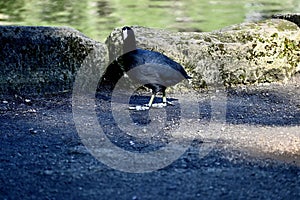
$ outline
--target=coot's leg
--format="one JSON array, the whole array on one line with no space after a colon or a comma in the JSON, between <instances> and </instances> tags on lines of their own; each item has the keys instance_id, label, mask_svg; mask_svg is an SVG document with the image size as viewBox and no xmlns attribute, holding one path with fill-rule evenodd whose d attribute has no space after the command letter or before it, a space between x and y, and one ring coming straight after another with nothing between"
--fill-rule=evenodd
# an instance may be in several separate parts
<instances>
[{"instance_id":1,"label":"coot's leg","mask_svg":"<svg viewBox=\"0 0 300 200\"><path fill-rule=\"evenodd\" d=\"M167 106L168 101L167 103L166 93L165 90L162 92L163 98L162 96L163 100L163 105L166 106Z\"/></svg>"},{"instance_id":2,"label":"coot's leg","mask_svg":"<svg viewBox=\"0 0 300 200\"><path fill-rule=\"evenodd\" d=\"M171 102L168 102L166 97L166 93L165 90L162 92L163 96L163 106L171 105L175 105Z\"/></svg>"},{"instance_id":3,"label":"coot's leg","mask_svg":"<svg viewBox=\"0 0 300 200\"><path fill-rule=\"evenodd\" d=\"M142 105L130 106L129 109L132 110L138 110L136 111L143 110L148 110L152 107L154 100L154 99L156 95L156 93L153 93L151 96L149 103L141 106Z\"/></svg>"},{"instance_id":4,"label":"coot's leg","mask_svg":"<svg viewBox=\"0 0 300 200\"><path fill-rule=\"evenodd\" d=\"M148 105L150 109L152 105L156 94L154 92L151 96L150 100L148 104Z\"/></svg>"}]
</instances>

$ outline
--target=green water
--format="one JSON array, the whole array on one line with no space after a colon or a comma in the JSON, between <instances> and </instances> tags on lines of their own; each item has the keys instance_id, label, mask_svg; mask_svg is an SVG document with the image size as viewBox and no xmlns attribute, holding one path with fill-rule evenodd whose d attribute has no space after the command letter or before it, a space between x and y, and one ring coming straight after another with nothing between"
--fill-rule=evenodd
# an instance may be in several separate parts
<instances>
[{"instance_id":1,"label":"green water","mask_svg":"<svg viewBox=\"0 0 300 200\"><path fill-rule=\"evenodd\" d=\"M138 25L150 27L164 28L175 31L212 31L233 24L240 23L246 21L254 21L270 17L273 14L281 13L300 12L300 7L299 0L259 0L257 1L249 0L152 0L0 0L0 24L5 25L39 25L62 26L70 26L79 30L88 36L99 41L104 41L113 28L125 25Z\"/></svg>"}]
</instances>

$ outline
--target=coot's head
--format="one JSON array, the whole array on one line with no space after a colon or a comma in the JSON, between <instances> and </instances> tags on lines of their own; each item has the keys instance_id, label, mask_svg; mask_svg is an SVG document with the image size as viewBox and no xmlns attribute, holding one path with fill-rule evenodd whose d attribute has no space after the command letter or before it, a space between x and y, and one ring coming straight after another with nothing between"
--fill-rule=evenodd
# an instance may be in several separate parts
<instances>
[{"instance_id":1,"label":"coot's head","mask_svg":"<svg viewBox=\"0 0 300 200\"><path fill-rule=\"evenodd\" d=\"M136 42L134 32L130 27L126 26L122 28L122 32L123 46L123 53L126 53L132 51L136 49Z\"/></svg>"}]
</instances>

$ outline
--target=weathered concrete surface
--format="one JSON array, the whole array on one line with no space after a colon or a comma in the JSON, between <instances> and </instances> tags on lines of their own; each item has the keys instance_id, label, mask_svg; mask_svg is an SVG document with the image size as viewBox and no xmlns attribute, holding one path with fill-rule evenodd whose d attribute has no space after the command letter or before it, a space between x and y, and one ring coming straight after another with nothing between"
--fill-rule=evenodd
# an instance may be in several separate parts
<instances>
[{"instance_id":1,"label":"weathered concrete surface","mask_svg":"<svg viewBox=\"0 0 300 200\"><path fill-rule=\"evenodd\" d=\"M99 67L102 67L101 63L105 62L105 57L107 53L106 46L88 38L78 31L67 27L31 27L9 26L0 26L0 93L35 94L60 93L71 89L73 84L74 76L78 68L82 65L83 61L92 51L96 51L94 61L99 63Z\"/></svg>"},{"instance_id":2,"label":"weathered concrete surface","mask_svg":"<svg viewBox=\"0 0 300 200\"><path fill-rule=\"evenodd\" d=\"M296 72L300 69L300 30L296 24L285 20L277 19L272 19L255 23L247 23L231 26L215 32L207 33L175 33L162 30L140 27L133 27L137 39L138 47L161 52L172 58L183 65L189 74L193 76L192 85L196 89L207 85L216 84L234 85L239 84L247 84L267 82L286 81ZM110 60L122 54L121 29L115 29L106 41L110 52ZM180 83L177 88L183 86Z\"/></svg>"},{"instance_id":3,"label":"weathered concrete surface","mask_svg":"<svg viewBox=\"0 0 300 200\"><path fill-rule=\"evenodd\" d=\"M207 33L176 33L157 29L138 27L133 27L137 37L138 47L158 51L163 53L182 64L193 78L190 82L184 81L172 88L186 90L190 88L197 89L216 84L227 85L248 84L268 82L286 81L300 69L300 28L294 23L280 19L273 19L255 23L247 23L231 26L218 31ZM71 91L77 70L84 64L91 65L91 69L84 72L87 78L97 70L104 72L109 63L116 57L122 54L121 47L122 43L120 29L115 29L108 38L105 45L86 37L81 33L73 29L64 27L36 27L0 26L0 94L37 94L58 93L66 91ZM291 15L290 19L298 19L298 15ZM80 84L89 84L88 80Z\"/></svg>"}]
</instances>

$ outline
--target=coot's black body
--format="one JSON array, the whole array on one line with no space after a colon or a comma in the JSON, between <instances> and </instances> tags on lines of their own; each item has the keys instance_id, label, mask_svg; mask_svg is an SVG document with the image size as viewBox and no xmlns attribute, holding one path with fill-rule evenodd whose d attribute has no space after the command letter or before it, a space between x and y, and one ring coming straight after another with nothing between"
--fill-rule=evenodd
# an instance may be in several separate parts
<instances>
[{"instance_id":1,"label":"coot's black body","mask_svg":"<svg viewBox=\"0 0 300 200\"><path fill-rule=\"evenodd\" d=\"M132 29L128 27L124 27L122 30L123 42L123 50L124 54L117 59L117 62L120 66L123 71L127 73L130 78L147 87L151 89L153 94L149 102L148 106L151 107L155 96L158 92L162 92L163 96L163 103L167 103L165 95L165 91L167 87L172 86L185 79L191 78L180 64L176 62L164 55L158 52L141 49L136 49L136 42L134 33Z\"/></svg>"},{"instance_id":2,"label":"coot's black body","mask_svg":"<svg viewBox=\"0 0 300 200\"><path fill-rule=\"evenodd\" d=\"M144 85L152 90L154 95L159 92L164 92L167 87L172 86L176 84L184 79L188 79L190 78L185 71L182 66L161 53L147 50L140 49L136 49L125 54L118 59L118 63L119 63L124 71L128 74L130 78Z\"/></svg>"}]
</instances>

